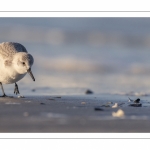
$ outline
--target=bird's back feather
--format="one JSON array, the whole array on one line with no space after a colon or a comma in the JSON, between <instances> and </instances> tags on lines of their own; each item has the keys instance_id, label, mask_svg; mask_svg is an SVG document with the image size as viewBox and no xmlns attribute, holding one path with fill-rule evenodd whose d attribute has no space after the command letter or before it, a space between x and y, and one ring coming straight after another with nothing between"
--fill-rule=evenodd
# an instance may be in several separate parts
<instances>
[{"instance_id":1,"label":"bird's back feather","mask_svg":"<svg viewBox=\"0 0 150 150\"><path fill-rule=\"evenodd\" d=\"M15 53L20 52L27 52L26 48L22 45L18 43L12 42L4 42L0 44L0 57L4 59L11 58Z\"/></svg>"}]
</instances>

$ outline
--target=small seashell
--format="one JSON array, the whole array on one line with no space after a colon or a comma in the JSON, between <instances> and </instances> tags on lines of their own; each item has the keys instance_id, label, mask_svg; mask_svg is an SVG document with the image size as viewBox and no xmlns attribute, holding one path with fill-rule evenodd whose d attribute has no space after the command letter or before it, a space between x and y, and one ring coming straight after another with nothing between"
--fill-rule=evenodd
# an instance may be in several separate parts
<instances>
[{"instance_id":1,"label":"small seashell","mask_svg":"<svg viewBox=\"0 0 150 150\"><path fill-rule=\"evenodd\" d=\"M115 117L124 117L125 115L124 111L120 109L116 112L112 112L112 116Z\"/></svg>"},{"instance_id":2,"label":"small seashell","mask_svg":"<svg viewBox=\"0 0 150 150\"><path fill-rule=\"evenodd\" d=\"M111 107L113 108L117 108L118 107L118 103L116 103Z\"/></svg>"},{"instance_id":3,"label":"small seashell","mask_svg":"<svg viewBox=\"0 0 150 150\"><path fill-rule=\"evenodd\" d=\"M19 95L18 98L26 98L22 95Z\"/></svg>"},{"instance_id":4,"label":"small seashell","mask_svg":"<svg viewBox=\"0 0 150 150\"><path fill-rule=\"evenodd\" d=\"M138 98L135 100L131 100L129 97L129 102L139 103L140 101L140 99Z\"/></svg>"}]
</instances>

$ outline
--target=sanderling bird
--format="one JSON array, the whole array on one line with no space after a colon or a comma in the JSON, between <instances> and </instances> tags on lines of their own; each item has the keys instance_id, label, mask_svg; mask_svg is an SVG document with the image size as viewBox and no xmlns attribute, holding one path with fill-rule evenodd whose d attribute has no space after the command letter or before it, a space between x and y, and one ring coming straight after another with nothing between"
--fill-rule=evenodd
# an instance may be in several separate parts
<instances>
[{"instance_id":1,"label":"sanderling bird","mask_svg":"<svg viewBox=\"0 0 150 150\"><path fill-rule=\"evenodd\" d=\"M33 65L34 60L31 54L29 54L24 46L18 43L12 42L4 42L0 44L0 83L3 94L1 97L7 97L4 91L2 83L3 84L10 84L15 83L15 87L14 92L16 95L19 94L19 90L18 86L16 82L17 82L23 78L26 74L27 73L29 73L34 82L35 80L35 79L33 75L31 70L31 66Z\"/></svg>"}]
</instances>

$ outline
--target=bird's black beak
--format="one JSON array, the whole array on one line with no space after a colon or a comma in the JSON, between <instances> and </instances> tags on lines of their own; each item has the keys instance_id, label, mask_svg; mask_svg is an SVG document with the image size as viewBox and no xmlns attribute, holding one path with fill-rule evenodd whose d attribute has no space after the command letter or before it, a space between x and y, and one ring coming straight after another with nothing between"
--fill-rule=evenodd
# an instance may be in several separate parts
<instances>
[{"instance_id":1,"label":"bird's black beak","mask_svg":"<svg viewBox=\"0 0 150 150\"><path fill-rule=\"evenodd\" d=\"M35 79L32 73L31 69L30 67L27 71L30 75L33 80L34 82L35 80Z\"/></svg>"}]
</instances>

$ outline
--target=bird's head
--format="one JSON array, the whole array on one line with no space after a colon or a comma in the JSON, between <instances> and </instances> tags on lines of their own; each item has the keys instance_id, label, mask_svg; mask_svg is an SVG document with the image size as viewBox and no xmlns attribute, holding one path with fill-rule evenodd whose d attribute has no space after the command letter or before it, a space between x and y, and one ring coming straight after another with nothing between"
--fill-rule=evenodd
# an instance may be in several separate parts
<instances>
[{"instance_id":1,"label":"bird's head","mask_svg":"<svg viewBox=\"0 0 150 150\"><path fill-rule=\"evenodd\" d=\"M34 82L35 80L35 79L32 73L31 68L34 62L34 60L31 54L29 54L25 52L19 52L15 54L13 60L13 65L16 71L20 74L22 74L29 73L31 77L33 80Z\"/></svg>"}]
</instances>

